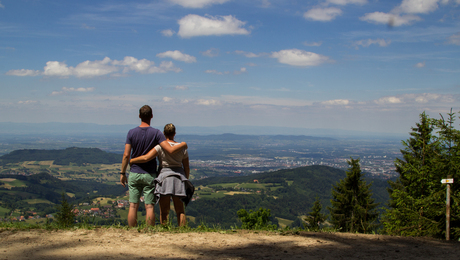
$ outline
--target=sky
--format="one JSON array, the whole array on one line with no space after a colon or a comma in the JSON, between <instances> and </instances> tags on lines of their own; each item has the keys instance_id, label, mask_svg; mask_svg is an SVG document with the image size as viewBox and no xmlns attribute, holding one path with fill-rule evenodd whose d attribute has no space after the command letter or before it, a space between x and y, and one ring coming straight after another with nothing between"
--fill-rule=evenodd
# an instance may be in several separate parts
<instances>
[{"instance_id":1,"label":"sky","mask_svg":"<svg viewBox=\"0 0 460 260\"><path fill-rule=\"evenodd\" d=\"M92 123L107 125L139 124L138 113L140 107L146 104L154 109L154 126L173 122L176 126L232 126L291 127L311 129L337 129L383 133L408 133L424 111L432 117L460 111L460 0L251 0L161 0L151 1L91 0L0 0L0 122L40 123L51 122Z\"/></svg>"}]
</instances>

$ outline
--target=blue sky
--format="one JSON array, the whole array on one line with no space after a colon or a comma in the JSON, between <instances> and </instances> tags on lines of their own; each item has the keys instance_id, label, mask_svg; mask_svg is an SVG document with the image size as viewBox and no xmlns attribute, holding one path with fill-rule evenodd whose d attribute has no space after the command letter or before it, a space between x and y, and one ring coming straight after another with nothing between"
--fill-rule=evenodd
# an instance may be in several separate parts
<instances>
[{"instance_id":1,"label":"blue sky","mask_svg":"<svg viewBox=\"0 0 460 260\"><path fill-rule=\"evenodd\" d=\"M151 105L155 112L154 126L171 122L179 126L277 126L311 128L326 128L391 133L408 133L423 111L434 117L441 113L460 111L460 0L323 0L319 1L243 0L72 1L38 0L0 0L0 122L77 122L104 124L138 124L138 108L145 104Z\"/></svg>"}]
</instances>

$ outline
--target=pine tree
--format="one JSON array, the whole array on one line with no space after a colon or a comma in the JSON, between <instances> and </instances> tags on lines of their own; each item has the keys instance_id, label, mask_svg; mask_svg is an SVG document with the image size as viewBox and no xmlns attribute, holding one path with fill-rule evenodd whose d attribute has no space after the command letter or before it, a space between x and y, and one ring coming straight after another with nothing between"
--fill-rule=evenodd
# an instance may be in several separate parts
<instances>
[{"instance_id":1,"label":"pine tree","mask_svg":"<svg viewBox=\"0 0 460 260\"><path fill-rule=\"evenodd\" d=\"M454 113L450 113L447 123L441 115L441 120L435 120L422 113L419 122L412 129L411 136L407 141L403 141L404 147L401 151L403 158L395 160L396 170L399 174L399 178L394 182L390 181L390 199L389 203L390 209L385 213L384 220L385 231L390 234L399 235L444 237L446 219L445 214L446 188L440 181L450 175L455 178L460 176L460 161L459 144L460 132L453 127L454 121ZM455 231L456 237L460 236L459 202L459 185L454 182L453 195L451 225ZM437 129L437 133L433 132Z\"/></svg>"},{"instance_id":2,"label":"pine tree","mask_svg":"<svg viewBox=\"0 0 460 260\"><path fill-rule=\"evenodd\" d=\"M62 193L61 204L57 206L56 207L57 210L56 219L59 226L65 228L72 226L74 224L75 216L72 209L73 209L73 205L68 203L65 193Z\"/></svg>"},{"instance_id":3,"label":"pine tree","mask_svg":"<svg viewBox=\"0 0 460 260\"><path fill-rule=\"evenodd\" d=\"M310 230L315 231L321 229L320 226L326 219L327 217L326 215L321 213L322 207L318 197L317 197L312 208L311 207L311 212L309 212L307 217L304 220L308 223L304 226Z\"/></svg>"},{"instance_id":4,"label":"pine tree","mask_svg":"<svg viewBox=\"0 0 460 260\"><path fill-rule=\"evenodd\" d=\"M376 208L378 205L372 197L371 190L370 191L371 184L367 184L363 179L363 175L360 168L359 159L354 160L352 157L351 160L347 161L350 166L346 173L346 177L334 186L332 190L332 197L331 201L332 207L328 207L331 214L331 221L335 228L336 228L343 232L351 232L368 233L372 231L376 228L375 220L377 219L378 215Z\"/></svg>"},{"instance_id":5,"label":"pine tree","mask_svg":"<svg viewBox=\"0 0 460 260\"><path fill-rule=\"evenodd\" d=\"M440 137L441 147L445 148L441 153L441 164L444 168L440 171L444 173L444 178L448 176L452 177L455 181L451 186L451 235L455 238L460 238L460 130L455 129L455 114L452 110L448 113L448 117L446 121L441 114L441 119L436 121L436 125L439 129L438 133Z\"/></svg>"}]
</instances>

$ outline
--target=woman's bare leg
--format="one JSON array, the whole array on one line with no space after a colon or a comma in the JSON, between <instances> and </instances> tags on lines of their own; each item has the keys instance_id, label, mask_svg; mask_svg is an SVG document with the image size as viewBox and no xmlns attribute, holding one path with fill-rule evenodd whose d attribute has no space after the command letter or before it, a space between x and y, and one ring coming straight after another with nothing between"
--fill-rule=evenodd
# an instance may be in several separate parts
<instances>
[{"instance_id":1,"label":"woman's bare leg","mask_svg":"<svg viewBox=\"0 0 460 260\"><path fill-rule=\"evenodd\" d=\"M185 212L184 205L180 198L178 197L173 196L174 207L177 215L178 225L181 226L185 226L186 224L186 217Z\"/></svg>"},{"instance_id":2,"label":"woman's bare leg","mask_svg":"<svg viewBox=\"0 0 460 260\"><path fill-rule=\"evenodd\" d=\"M164 225L165 225L168 223L168 219L170 208L170 197L169 195L165 196L161 195L159 203L160 203L160 223Z\"/></svg>"}]
</instances>

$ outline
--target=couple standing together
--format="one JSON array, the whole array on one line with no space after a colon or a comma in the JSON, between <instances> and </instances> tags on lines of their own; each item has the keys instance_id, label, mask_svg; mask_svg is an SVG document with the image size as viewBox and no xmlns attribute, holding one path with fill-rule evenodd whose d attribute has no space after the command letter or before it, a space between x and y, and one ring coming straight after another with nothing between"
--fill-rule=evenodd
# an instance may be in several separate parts
<instances>
[{"instance_id":1,"label":"couple standing together","mask_svg":"<svg viewBox=\"0 0 460 260\"><path fill-rule=\"evenodd\" d=\"M129 199L130 205L128 215L128 223L129 227L133 227L137 225L137 214L139 206L140 198L143 194L146 211L146 224L154 226L155 222L154 206L159 200L160 206L160 223L167 224L170 208L170 200L172 196L179 226L184 226L186 222L184 203L185 205L189 202L195 189L188 179L190 171L186 142L178 143L174 141L175 133L175 128L173 124L167 124L164 129L164 134L157 129L150 127L150 123L153 117L151 106L145 105L139 109L140 126L130 130L127 135L120 174L120 182L125 188L128 183L129 191ZM157 178L157 163L155 157L159 157L160 164L158 172L160 173ZM129 173L129 177L125 176L128 164L131 165Z\"/></svg>"}]
</instances>

